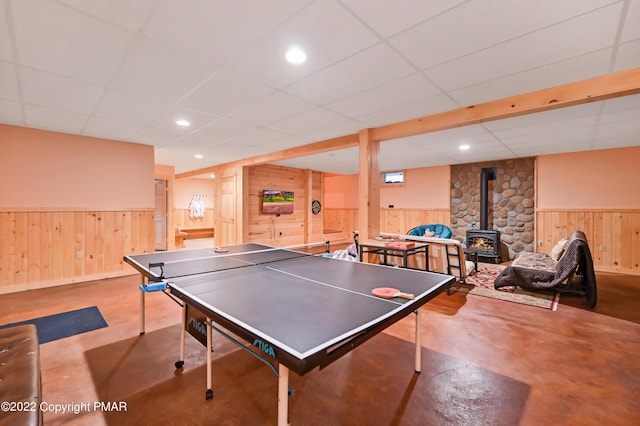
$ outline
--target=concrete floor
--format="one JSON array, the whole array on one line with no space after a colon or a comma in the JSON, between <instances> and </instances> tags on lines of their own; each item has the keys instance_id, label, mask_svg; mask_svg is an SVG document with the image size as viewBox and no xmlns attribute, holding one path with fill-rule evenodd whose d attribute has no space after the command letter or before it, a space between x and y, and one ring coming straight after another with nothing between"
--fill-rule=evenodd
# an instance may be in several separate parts
<instances>
[{"instance_id":1,"label":"concrete floor","mask_svg":"<svg viewBox=\"0 0 640 426\"><path fill-rule=\"evenodd\" d=\"M582 299L562 297L557 312L471 295L440 295L422 309L422 374L413 373L413 318L404 319L321 371L315 370L301 378L292 373L290 383L296 394L290 400L290 422L296 425L640 425L640 277L598 273L599 305L589 311ZM45 425L263 425L276 423L277 401L277 379L270 369L221 337L215 337L213 369L214 400L206 401L205 352L201 345L188 336L184 369L176 371L173 364L179 357L180 308L169 298L159 293L147 295L146 335L139 335L139 276L122 277L0 296L0 325L89 306L98 306L109 327L40 345L44 401L51 410L44 413ZM94 407L94 402L105 403L122 411ZM66 412L53 412L53 407L66 408Z\"/></svg>"}]
</instances>

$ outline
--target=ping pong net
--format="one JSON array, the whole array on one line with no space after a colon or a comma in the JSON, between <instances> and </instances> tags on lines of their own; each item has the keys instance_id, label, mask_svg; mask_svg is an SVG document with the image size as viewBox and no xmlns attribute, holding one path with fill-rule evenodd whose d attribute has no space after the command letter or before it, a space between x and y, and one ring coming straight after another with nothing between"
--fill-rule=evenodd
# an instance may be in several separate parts
<instances>
[{"instance_id":1,"label":"ping pong net","mask_svg":"<svg viewBox=\"0 0 640 426\"><path fill-rule=\"evenodd\" d=\"M281 248L271 247L257 250L234 252L234 248L231 246L229 251L224 253L217 253L212 249L209 255L191 258L176 260L168 260L161 262L149 263L148 267L150 272L157 277L156 280L165 280L176 278L248 267L318 255L310 252L295 250L293 248ZM296 248L308 247L312 245L296 246Z\"/></svg>"}]
</instances>

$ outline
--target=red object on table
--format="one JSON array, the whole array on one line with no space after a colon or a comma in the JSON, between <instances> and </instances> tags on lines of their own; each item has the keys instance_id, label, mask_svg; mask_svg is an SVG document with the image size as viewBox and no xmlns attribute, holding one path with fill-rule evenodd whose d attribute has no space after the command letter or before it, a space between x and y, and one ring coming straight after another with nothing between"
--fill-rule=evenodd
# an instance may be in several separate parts
<instances>
[{"instance_id":1,"label":"red object on table","mask_svg":"<svg viewBox=\"0 0 640 426\"><path fill-rule=\"evenodd\" d=\"M394 242L389 242L384 245L389 248L408 249L413 248L416 244L412 242L402 241L392 241Z\"/></svg>"}]
</instances>

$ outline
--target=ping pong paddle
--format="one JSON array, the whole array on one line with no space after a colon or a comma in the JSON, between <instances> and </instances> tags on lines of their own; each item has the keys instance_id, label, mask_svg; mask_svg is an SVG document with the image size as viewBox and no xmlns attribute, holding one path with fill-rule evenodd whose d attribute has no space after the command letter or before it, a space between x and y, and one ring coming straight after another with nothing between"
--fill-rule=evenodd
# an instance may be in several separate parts
<instances>
[{"instance_id":1,"label":"ping pong paddle","mask_svg":"<svg viewBox=\"0 0 640 426\"><path fill-rule=\"evenodd\" d=\"M413 294L404 293L395 288L385 287L381 287L379 288L375 288L372 290L372 294L379 297L386 298L393 298L398 297L408 299L415 299Z\"/></svg>"},{"instance_id":2,"label":"ping pong paddle","mask_svg":"<svg viewBox=\"0 0 640 426\"><path fill-rule=\"evenodd\" d=\"M215 252L220 253L225 253L229 251L228 248L222 247L216 247L214 250Z\"/></svg>"}]
</instances>

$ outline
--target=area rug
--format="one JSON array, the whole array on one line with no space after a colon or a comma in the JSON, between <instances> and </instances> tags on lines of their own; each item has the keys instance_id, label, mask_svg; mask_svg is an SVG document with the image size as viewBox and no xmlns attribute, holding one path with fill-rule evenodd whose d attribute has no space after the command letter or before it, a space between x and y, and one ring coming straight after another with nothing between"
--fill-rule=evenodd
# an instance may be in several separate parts
<instances>
[{"instance_id":1,"label":"area rug","mask_svg":"<svg viewBox=\"0 0 640 426\"><path fill-rule=\"evenodd\" d=\"M480 296L508 301L516 303L549 309L553 311L557 310L559 299L559 293L552 291L541 290L539 291L530 291L520 288L504 287L500 289L494 289L494 283L495 279L506 266L501 265L478 263L478 272L466 278L466 284L456 283L452 288L452 290Z\"/></svg>"},{"instance_id":2,"label":"area rug","mask_svg":"<svg viewBox=\"0 0 640 426\"><path fill-rule=\"evenodd\" d=\"M31 324L36 324L39 342L41 344L106 327L109 326L96 306L85 308L42 317L24 321L3 325L0 329L18 325Z\"/></svg>"}]
</instances>

